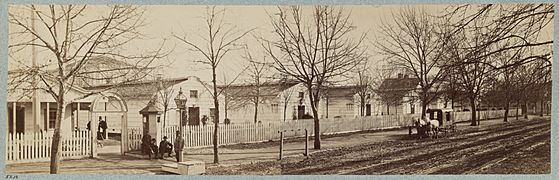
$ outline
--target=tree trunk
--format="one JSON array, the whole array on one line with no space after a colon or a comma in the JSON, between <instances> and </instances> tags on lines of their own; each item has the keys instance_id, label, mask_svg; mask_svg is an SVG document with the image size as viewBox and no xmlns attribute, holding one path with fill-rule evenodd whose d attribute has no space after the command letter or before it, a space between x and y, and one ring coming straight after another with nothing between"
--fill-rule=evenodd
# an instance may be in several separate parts
<instances>
[{"instance_id":1,"label":"tree trunk","mask_svg":"<svg viewBox=\"0 0 559 180\"><path fill-rule=\"evenodd\" d=\"M312 89L312 85L306 85L308 86L310 101L312 111L314 120L314 149L319 149L321 148L320 129L320 124L318 114L317 107L319 103L319 99L314 97ZM316 88L318 89L316 93L318 94L319 93L319 89L320 87Z\"/></svg>"},{"instance_id":2,"label":"tree trunk","mask_svg":"<svg viewBox=\"0 0 559 180\"><path fill-rule=\"evenodd\" d=\"M283 120L285 123L286 119L286 115L287 105L288 105L287 100L285 103L284 101L283 115Z\"/></svg>"},{"instance_id":3,"label":"tree trunk","mask_svg":"<svg viewBox=\"0 0 559 180\"><path fill-rule=\"evenodd\" d=\"M508 99L507 99L505 103L505 107L504 118L504 122L508 122L509 111L510 103Z\"/></svg>"},{"instance_id":4,"label":"tree trunk","mask_svg":"<svg viewBox=\"0 0 559 180\"><path fill-rule=\"evenodd\" d=\"M255 106L254 119L254 123L257 123L258 109L259 102L258 104L259 99L260 98L256 97Z\"/></svg>"},{"instance_id":5,"label":"tree trunk","mask_svg":"<svg viewBox=\"0 0 559 180\"><path fill-rule=\"evenodd\" d=\"M218 150L218 138L219 118L219 106L217 89L216 76L216 66L213 66L212 68L212 72L213 94L214 104L215 112L214 116L215 118L214 127L213 142L214 162L215 164L219 163Z\"/></svg>"},{"instance_id":6,"label":"tree trunk","mask_svg":"<svg viewBox=\"0 0 559 180\"><path fill-rule=\"evenodd\" d=\"M57 112L54 131L51 148L50 169L50 174L57 174L59 169L60 162L61 156L61 150L62 145L61 140L61 129L62 119L64 119L65 106L64 101L64 95L65 87L64 82L60 82L58 83L59 89L57 103Z\"/></svg>"},{"instance_id":7,"label":"tree trunk","mask_svg":"<svg viewBox=\"0 0 559 180\"><path fill-rule=\"evenodd\" d=\"M523 112L525 120L526 119L528 119L528 108L527 104L528 104L526 99L524 99L524 106L526 110L524 111Z\"/></svg>"},{"instance_id":8,"label":"tree trunk","mask_svg":"<svg viewBox=\"0 0 559 180\"><path fill-rule=\"evenodd\" d=\"M479 124L477 124L476 111L475 98L470 98L471 112L471 126L475 126Z\"/></svg>"},{"instance_id":9,"label":"tree trunk","mask_svg":"<svg viewBox=\"0 0 559 180\"><path fill-rule=\"evenodd\" d=\"M168 109L168 106L165 106L164 108L163 123L163 128L161 129L165 129L166 123L166 117Z\"/></svg>"},{"instance_id":10,"label":"tree trunk","mask_svg":"<svg viewBox=\"0 0 559 180\"><path fill-rule=\"evenodd\" d=\"M422 100L421 106L422 104L421 114L421 118L424 118L426 115L427 103L424 103Z\"/></svg>"}]
</instances>

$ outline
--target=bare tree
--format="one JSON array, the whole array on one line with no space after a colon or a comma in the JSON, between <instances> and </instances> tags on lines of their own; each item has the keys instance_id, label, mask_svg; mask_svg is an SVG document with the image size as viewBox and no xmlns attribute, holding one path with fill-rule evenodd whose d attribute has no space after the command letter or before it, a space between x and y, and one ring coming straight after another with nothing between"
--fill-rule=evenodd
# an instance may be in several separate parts
<instances>
[{"instance_id":1,"label":"bare tree","mask_svg":"<svg viewBox=\"0 0 559 180\"><path fill-rule=\"evenodd\" d=\"M216 76L218 67L224 58L228 53L241 47L237 42L251 31L251 30L243 32L239 31L236 27L227 27L227 25L224 21L225 14L225 10L219 10L215 6L207 7L205 19L205 27L207 31L205 35L201 37L203 42L197 43L185 35L181 37L174 35L174 36L190 48L190 50L197 52L203 55L204 59L198 62L210 66L212 70L212 94L214 102L216 124L215 122L214 126L213 143L214 159L214 163L219 163L218 152L218 143L219 111L219 102L218 97L220 93L217 86L217 78Z\"/></svg>"},{"instance_id":2,"label":"bare tree","mask_svg":"<svg viewBox=\"0 0 559 180\"><path fill-rule=\"evenodd\" d=\"M169 81L163 81L160 79L158 79L157 84L156 86L158 90L156 94L157 98L161 99L159 100L161 101L157 101L163 108L163 119L162 130L164 130L166 126L167 119L166 119L169 108L170 103L174 102L172 95L175 93L174 84L177 82Z\"/></svg>"},{"instance_id":3,"label":"bare tree","mask_svg":"<svg viewBox=\"0 0 559 180\"><path fill-rule=\"evenodd\" d=\"M441 34L437 24L437 19L427 14L424 10L420 10L408 8L402 10L398 13L393 15L393 23L386 23L382 25L382 40L377 42L377 46L383 55L387 57L389 63L404 70L412 75L419 80L419 88L418 93L422 108L421 113L422 117L425 115L428 104L437 98L440 83L445 73L445 68L441 66L445 60L440 52L444 49L446 38Z\"/></svg>"},{"instance_id":4,"label":"bare tree","mask_svg":"<svg viewBox=\"0 0 559 180\"><path fill-rule=\"evenodd\" d=\"M550 27L550 23L554 20L554 4L540 4L495 4L475 5L469 4L449 7L450 11L444 15L447 20L452 22L451 27L450 36L461 33L465 29L471 29L475 26L478 30L478 35L477 44L469 49L469 54L481 54L478 59L483 59L489 56L493 56L504 51L514 51L521 48L532 47L544 47L553 44L553 40L550 37L546 38L542 37L541 32ZM518 60L511 64L497 66L491 61L487 62L481 61L473 61L469 63L484 63L495 69L501 69L510 66L515 66L533 61L550 61L549 54L535 54L537 55L527 56Z\"/></svg>"},{"instance_id":5,"label":"bare tree","mask_svg":"<svg viewBox=\"0 0 559 180\"><path fill-rule=\"evenodd\" d=\"M491 75L502 69L509 70L509 68L536 61L549 61L548 54L532 54L518 58L514 58L514 61L507 63L498 63L503 55L510 54L509 58L514 57L524 48L541 47L552 43L554 41L539 37L540 33L553 19L553 4L529 4L507 5L466 5L454 7L446 16L447 20L452 22L449 26L448 37L453 37L453 42L448 43L453 47L448 48L453 55L452 58L457 61L452 65L460 71L461 76L464 89L468 94L473 110L475 110L475 100L483 90L488 75ZM475 112L472 112L472 125L476 125L475 118Z\"/></svg>"},{"instance_id":6,"label":"bare tree","mask_svg":"<svg viewBox=\"0 0 559 180\"><path fill-rule=\"evenodd\" d=\"M290 87L294 86L293 85L285 75L280 81L280 85L281 89L283 89L282 93L280 94L281 96L283 108L283 121L285 122L287 118L287 108L289 104L293 94L295 91L295 89Z\"/></svg>"},{"instance_id":7,"label":"bare tree","mask_svg":"<svg viewBox=\"0 0 559 180\"><path fill-rule=\"evenodd\" d=\"M116 5L108 6L104 14L97 16L90 16L91 10L88 6L62 5L37 6L31 5L18 9L27 12L31 12L31 18L23 13L17 12L17 9L9 9L9 23L17 27L10 30L10 41L9 45L11 61L21 62L19 70L14 73L10 81L13 85L19 82L34 79L38 80L31 83L27 90L44 90L56 100L57 107L56 118L51 150L50 173L55 174L59 171L61 152L61 126L66 106L74 101L84 98L115 87L119 84L140 80L146 75L145 70L152 61L162 56L160 48L155 51L137 55L127 55L121 50L123 46L135 39L141 38L138 28L143 26L143 11L140 7ZM91 74L102 74L104 79L111 79L115 81L104 89L88 93L76 99L66 99L65 96L69 90L75 87L75 80L81 78L99 79ZM44 59L54 59L48 64L55 65L54 69L47 69L48 65L42 66L31 66L25 65L24 61L19 60L13 55L28 48L44 52ZM124 61L133 62L126 65L107 69L101 72L85 70L82 68L90 64L95 64L98 58L103 56L115 58ZM14 89L27 89L24 87L15 85Z\"/></svg>"},{"instance_id":8,"label":"bare tree","mask_svg":"<svg viewBox=\"0 0 559 180\"><path fill-rule=\"evenodd\" d=\"M249 62L248 76L250 76L251 92L251 96L250 100L254 106L254 123L257 123L258 119L258 109L259 105L264 100L261 97L261 89L262 85L266 83L266 75L269 69L270 65L266 60L265 56L260 60L255 60L252 56L248 49L248 46L245 46L245 55L242 57Z\"/></svg>"},{"instance_id":9,"label":"bare tree","mask_svg":"<svg viewBox=\"0 0 559 180\"><path fill-rule=\"evenodd\" d=\"M352 79L354 85L356 86L354 91L355 91L359 99L358 98L360 109L360 116L365 116L366 114L365 115L366 104L370 103L370 101L373 97L372 96L372 87L375 82L372 75L370 71L370 67L368 67L366 63L363 63L363 65L357 68L356 72L356 76Z\"/></svg>"},{"instance_id":10,"label":"bare tree","mask_svg":"<svg viewBox=\"0 0 559 180\"><path fill-rule=\"evenodd\" d=\"M308 14L304 13L303 7L295 6L289 7L278 7L278 13L274 15L270 15L271 23L274 29L274 34L277 40L265 40L261 43L266 51L274 61L274 67L281 73L292 77L303 83L307 88L314 119L314 149L320 149L320 128L318 112L318 107L321 93L324 83L349 71L359 64L364 54L362 43L365 35L353 39L351 33L355 28L351 23L349 19L350 15L344 12L344 9L324 6L307 7L313 10Z\"/></svg>"}]
</instances>

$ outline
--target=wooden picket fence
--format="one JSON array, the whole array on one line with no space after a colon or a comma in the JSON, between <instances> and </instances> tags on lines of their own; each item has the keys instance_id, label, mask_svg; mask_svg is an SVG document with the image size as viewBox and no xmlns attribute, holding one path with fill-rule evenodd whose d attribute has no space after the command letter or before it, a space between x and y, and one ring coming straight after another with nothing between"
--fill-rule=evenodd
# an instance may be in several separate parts
<instances>
[{"instance_id":1,"label":"wooden picket fence","mask_svg":"<svg viewBox=\"0 0 559 180\"><path fill-rule=\"evenodd\" d=\"M272 123L244 123L220 124L218 131L218 145L260 142L280 139L279 131L284 131L284 138L303 137L305 133L306 128L310 136L314 136L314 121L310 119L303 120L292 120L284 122ZM412 118L419 118L419 114L400 114L398 115L372 116L364 117L346 118L320 119L320 126L321 134L331 134L352 132L384 129L405 127L413 124ZM183 137L185 137L185 147L203 147L212 146L213 135L214 131L214 124L209 125L189 126L183 127ZM136 150L140 149L141 139L141 128L130 128L129 133L129 146L132 150ZM492 111L481 111L481 118L486 119L499 118L503 116L505 110L494 110ZM176 132L180 128L177 126L163 128L163 136L167 136L169 140L172 144L176 137ZM468 121L470 118L470 112L455 112L454 115L455 122ZM510 115L515 116L512 112Z\"/></svg>"},{"instance_id":2,"label":"wooden picket fence","mask_svg":"<svg viewBox=\"0 0 559 180\"><path fill-rule=\"evenodd\" d=\"M127 135L128 141L128 146L129 150L137 150L141 149L141 145L142 133L143 133L142 128L138 127L131 127L133 128L128 128L128 137Z\"/></svg>"},{"instance_id":3,"label":"wooden picket fence","mask_svg":"<svg viewBox=\"0 0 559 180\"><path fill-rule=\"evenodd\" d=\"M475 113L479 113L481 121L482 120L498 118L502 118L504 114L505 110L491 110L487 111L480 111ZM455 122L459 122L470 121L471 119L471 112L469 111L463 111L461 112L453 112L454 116ZM508 116L511 117L515 117L516 115L516 109L512 108L510 108ZM519 109L519 117L522 114L521 109Z\"/></svg>"},{"instance_id":4,"label":"wooden picket fence","mask_svg":"<svg viewBox=\"0 0 559 180\"><path fill-rule=\"evenodd\" d=\"M303 137L307 128L309 135L313 136L314 132L314 122L311 118L304 120L294 120L278 123L244 123L220 124L218 131L218 145L258 142L273 140L278 140L280 137L279 131L284 131L284 138ZM342 118L330 119L324 119L320 120L320 124L321 134L329 134L370 130L389 128L396 128L409 125L410 119L417 115L397 115L356 118L346 119ZM212 145L214 124L202 126L185 126L183 130L183 137L185 137L185 147L203 147ZM174 141L176 137L176 132L180 128L177 126L166 127L163 131L163 135L168 137L170 142Z\"/></svg>"},{"instance_id":5,"label":"wooden picket fence","mask_svg":"<svg viewBox=\"0 0 559 180\"><path fill-rule=\"evenodd\" d=\"M52 139L53 133L51 132L37 132L35 133L14 133L16 134L9 133L7 136L6 152L5 150L6 163L23 162L29 162L46 161L50 160ZM91 141L89 131L74 131L66 138L61 139L62 146L61 153L63 159L70 159L87 157L90 155L91 147Z\"/></svg>"}]
</instances>

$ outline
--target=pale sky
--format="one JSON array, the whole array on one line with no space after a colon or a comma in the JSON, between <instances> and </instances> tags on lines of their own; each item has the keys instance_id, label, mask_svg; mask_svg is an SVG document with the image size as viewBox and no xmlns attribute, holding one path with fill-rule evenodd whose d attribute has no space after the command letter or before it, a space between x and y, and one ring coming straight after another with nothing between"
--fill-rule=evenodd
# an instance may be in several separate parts
<instances>
[{"instance_id":1,"label":"pale sky","mask_svg":"<svg viewBox=\"0 0 559 180\"><path fill-rule=\"evenodd\" d=\"M167 5L165 6L147 6L146 20L150 25L145 31L147 35L151 36L156 39L167 38L169 47L175 47L174 52L170 55L169 59L174 62L171 67L165 71L165 75L171 77L193 75L199 76L204 80L210 81L210 76L209 71L200 68L208 68L192 62L203 57L199 53L190 51L186 49L188 46L172 37L172 33L181 36L186 33L188 37L198 40L197 34L204 33L204 22L205 6L175 6ZM363 44L368 46L370 51L372 64L382 58L375 55L375 51L373 44L379 32L378 28L381 24L381 21L390 21L391 13L396 12L402 8L407 7L402 5L385 5L381 6L369 5L358 5L354 6L344 6L344 9L351 11L351 20L356 28L353 34L357 37L362 33L368 32L367 41ZM256 28L253 33L267 37L271 36L272 29L268 15L277 12L277 6L219 6L226 9L226 16L225 21L239 29L241 31L245 31ZM242 51L238 51L228 54L219 70L224 73L229 77L236 75L241 67L240 63L245 63L241 56ZM242 42L248 44L251 53L254 58L263 57L262 48L252 35L245 37ZM414 7L422 7L432 11L442 11L447 5L417 5ZM220 77L224 75L217 75Z\"/></svg>"},{"instance_id":2,"label":"pale sky","mask_svg":"<svg viewBox=\"0 0 559 180\"><path fill-rule=\"evenodd\" d=\"M188 46L171 36L174 34L181 36L186 35L195 42L200 42L199 33L205 33L204 18L207 6L161 5L145 6L146 10L145 16L147 27L142 27L141 32L146 35L149 39L136 41L128 45L126 49L132 52L139 52L156 49L163 39L167 39L165 49L169 50L173 49L169 56L164 60L157 62L157 64L167 64L171 62L170 66L162 71L166 77L183 77L193 75L200 77L203 81L211 81L211 76L209 66L198 63L194 63L195 60L201 60L202 56L197 52L186 50ZM343 6L346 10L351 11L351 20L356 28L354 32L355 38L364 32L368 32L367 40L364 45L368 46L371 64L377 64L382 57L378 56L373 45L378 37L382 21L387 22L391 22L392 14L403 8L411 7L418 8L425 8L429 13L442 12L447 5L366 5L353 5L351 6ZM264 37L270 37L272 30L268 13L273 14L278 11L276 6L220 6L217 8L226 8L226 13L225 22L243 32L254 28L253 34L260 35ZM237 75L242 63L246 63L241 56L242 51L236 51L227 55L218 69L218 76L220 80L225 75L230 79ZM257 59L263 56L262 49L260 45L251 34L241 40L248 45L253 57ZM92 6L92 8L102 9L107 6ZM551 39L553 33L548 33ZM16 8L10 8L11 11Z\"/></svg>"}]
</instances>

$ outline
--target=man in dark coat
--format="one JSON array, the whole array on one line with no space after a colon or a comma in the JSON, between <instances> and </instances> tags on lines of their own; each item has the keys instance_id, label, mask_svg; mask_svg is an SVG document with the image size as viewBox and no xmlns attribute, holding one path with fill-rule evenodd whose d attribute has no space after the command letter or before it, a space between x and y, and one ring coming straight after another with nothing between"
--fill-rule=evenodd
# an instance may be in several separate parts
<instances>
[{"instance_id":1,"label":"man in dark coat","mask_svg":"<svg viewBox=\"0 0 559 180\"><path fill-rule=\"evenodd\" d=\"M176 131L176 138L174 143L174 147L176 155L177 162L182 162L182 155L183 157L182 151L184 147L184 140L181 134L180 135L180 131Z\"/></svg>"},{"instance_id":2,"label":"man in dark coat","mask_svg":"<svg viewBox=\"0 0 559 180\"><path fill-rule=\"evenodd\" d=\"M101 116L99 116L99 124L98 131L101 132L100 129L102 129L102 135L104 139L108 138L106 137L107 133L106 135L106 130L108 127L106 121L103 120Z\"/></svg>"},{"instance_id":3,"label":"man in dark coat","mask_svg":"<svg viewBox=\"0 0 559 180\"><path fill-rule=\"evenodd\" d=\"M144 136L142 137L142 141L141 145L142 153L145 154L149 155L151 151L150 146L150 140L153 138L146 132L144 132Z\"/></svg>"},{"instance_id":4,"label":"man in dark coat","mask_svg":"<svg viewBox=\"0 0 559 180\"><path fill-rule=\"evenodd\" d=\"M151 142L149 146L150 148L150 152L148 156L151 160L151 156L153 153L153 157L156 159L158 159L159 152L157 144L156 139L151 139Z\"/></svg>"},{"instance_id":5,"label":"man in dark coat","mask_svg":"<svg viewBox=\"0 0 559 180\"><path fill-rule=\"evenodd\" d=\"M164 136L162 141L161 141L159 145L159 149L160 157L163 158L165 153L168 153L168 156L171 157L172 149L173 147L171 143L167 141L167 136Z\"/></svg>"}]
</instances>

